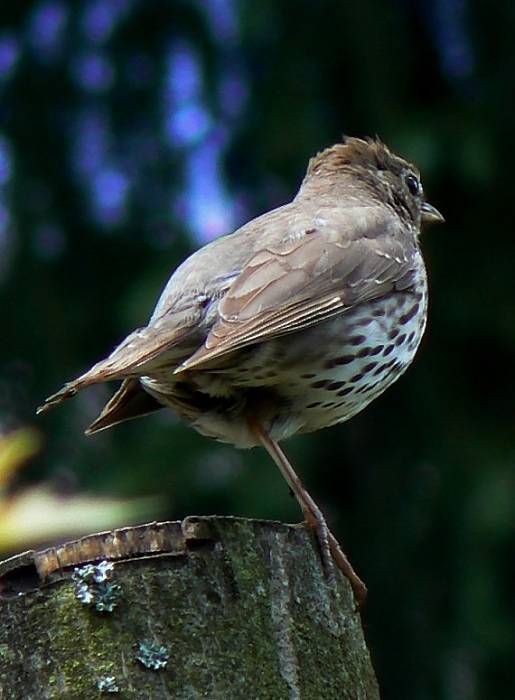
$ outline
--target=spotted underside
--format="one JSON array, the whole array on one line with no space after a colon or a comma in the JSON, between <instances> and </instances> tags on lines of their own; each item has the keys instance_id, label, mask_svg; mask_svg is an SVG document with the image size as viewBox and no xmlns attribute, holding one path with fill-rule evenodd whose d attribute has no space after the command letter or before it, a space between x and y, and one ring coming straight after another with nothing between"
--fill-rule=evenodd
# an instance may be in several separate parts
<instances>
[{"instance_id":1,"label":"spotted underside","mask_svg":"<svg viewBox=\"0 0 515 700\"><path fill-rule=\"evenodd\" d=\"M313 343L313 329L307 329L292 336L287 335L241 351L215 367L185 372L173 384L171 370L163 368L141 379L146 390L185 418L200 432L216 439L243 447L255 445L255 439L248 429L244 415L254 415L262 422L273 438L279 441L298 433L311 432L347 420L363 409L397 379L411 363L424 332L427 307L427 289L424 275L416 289L406 292L397 292L361 305L320 324L316 328L317 343Z\"/></svg>"}]
</instances>

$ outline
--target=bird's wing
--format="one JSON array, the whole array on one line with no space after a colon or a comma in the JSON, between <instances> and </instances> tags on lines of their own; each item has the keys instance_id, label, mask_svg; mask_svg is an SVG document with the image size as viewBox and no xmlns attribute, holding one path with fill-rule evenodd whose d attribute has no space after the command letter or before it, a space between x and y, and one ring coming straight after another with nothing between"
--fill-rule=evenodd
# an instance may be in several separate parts
<instances>
[{"instance_id":1,"label":"bird's wing","mask_svg":"<svg viewBox=\"0 0 515 700\"><path fill-rule=\"evenodd\" d=\"M177 319L169 318L167 324L137 329L121 342L107 358L99 362L86 372L74 380L69 382L59 391L46 399L42 406L37 409L37 413L41 413L69 398L85 387L102 382L145 374L146 368L157 361L160 365L168 362L172 368L177 365L178 360L173 357L173 349L181 346L181 353L177 353L181 359L187 354L182 348L194 348L199 341L195 331L194 322L186 323L182 315Z\"/></svg>"},{"instance_id":2,"label":"bird's wing","mask_svg":"<svg viewBox=\"0 0 515 700\"><path fill-rule=\"evenodd\" d=\"M413 283L416 249L414 243L407 251L399 236L401 223L395 216L387 214L378 217L377 209L372 207L369 215L366 210L361 210L354 229L354 237L343 235L334 228L312 228L291 239L286 238L277 246L268 246L259 251L249 260L219 303L217 320L200 348L177 368L176 372L204 366L213 360L244 347L303 329L342 312L357 304L382 296L396 289L408 289ZM353 222L348 216L342 223L349 225Z\"/></svg>"}]
</instances>

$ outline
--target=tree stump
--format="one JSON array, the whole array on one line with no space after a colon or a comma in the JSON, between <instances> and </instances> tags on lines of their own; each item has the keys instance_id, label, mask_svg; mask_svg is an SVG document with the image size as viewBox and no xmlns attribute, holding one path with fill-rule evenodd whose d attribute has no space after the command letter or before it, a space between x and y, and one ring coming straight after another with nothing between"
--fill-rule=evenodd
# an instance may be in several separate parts
<instances>
[{"instance_id":1,"label":"tree stump","mask_svg":"<svg viewBox=\"0 0 515 700\"><path fill-rule=\"evenodd\" d=\"M0 699L13 700L80 700L107 696L131 699L222 700L378 700L379 693L349 582L336 570L333 582L324 574L316 544L304 526L226 517L191 517L181 522L154 523L102 533L38 552L27 552L0 563Z\"/></svg>"}]
</instances>

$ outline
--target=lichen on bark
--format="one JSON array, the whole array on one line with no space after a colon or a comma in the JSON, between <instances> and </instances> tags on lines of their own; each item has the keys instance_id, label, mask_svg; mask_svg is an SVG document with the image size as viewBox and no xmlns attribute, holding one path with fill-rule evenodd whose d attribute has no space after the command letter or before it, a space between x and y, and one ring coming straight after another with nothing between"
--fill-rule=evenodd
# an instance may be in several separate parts
<instances>
[{"instance_id":1,"label":"lichen on bark","mask_svg":"<svg viewBox=\"0 0 515 700\"><path fill-rule=\"evenodd\" d=\"M349 584L337 571L333 582L324 574L314 540L304 527L264 521L214 517L188 519L182 523L153 524L106 533L42 553L28 553L0 565L0 604L3 623L0 629L0 697L12 700L82 700L106 696L126 698L190 700L201 698L212 700L378 700L379 696L356 605ZM94 550L96 559L103 548L114 563L113 579L121 592L112 613L101 613L78 600L72 574L76 565L86 562ZM147 665L137 659L142 647L151 655L158 654L162 661Z\"/></svg>"}]
</instances>

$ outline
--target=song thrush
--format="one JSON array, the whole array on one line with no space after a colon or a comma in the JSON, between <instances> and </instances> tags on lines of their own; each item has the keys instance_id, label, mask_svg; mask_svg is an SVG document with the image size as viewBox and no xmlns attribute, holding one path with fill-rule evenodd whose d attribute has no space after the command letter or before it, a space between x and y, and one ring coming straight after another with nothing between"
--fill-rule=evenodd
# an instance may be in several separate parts
<instances>
[{"instance_id":1,"label":"song thrush","mask_svg":"<svg viewBox=\"0 0 515 700\"><path fill-rule=\"evenodd\" d=\"M124 382L87 431L87 435L167 406L202 434L241 447L264 446L280 469L299 502L307 522L316 530L324 554L330 551L337 564L349 578L360 600L366 590L328 529L323 517L277 443L293 435L317 430L350 419L393 383L410 365L425 329L427 306L427 278L419 244L421 223L443 221L439 212L425 201L418 170L378 141L349 138L311 158L302 186L292 202L252 220L232 234L215 240L190 256L171 276L146 327L133 331L109 356L45 401L41 412L92 384L120 379Z\"/></svg>"}]
</instances>

